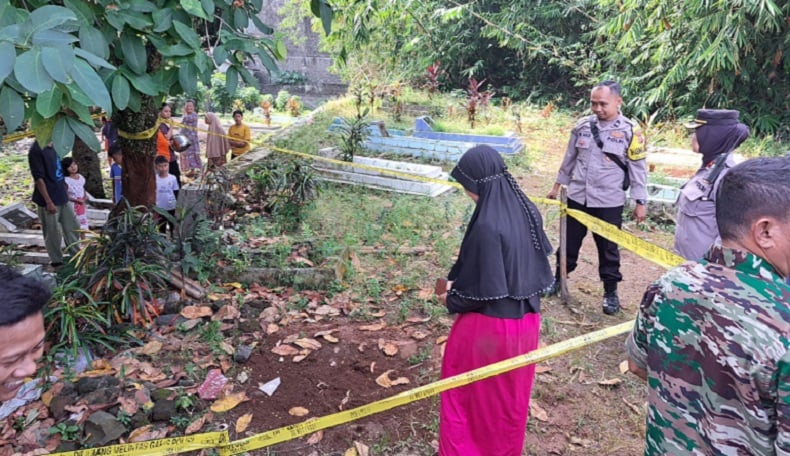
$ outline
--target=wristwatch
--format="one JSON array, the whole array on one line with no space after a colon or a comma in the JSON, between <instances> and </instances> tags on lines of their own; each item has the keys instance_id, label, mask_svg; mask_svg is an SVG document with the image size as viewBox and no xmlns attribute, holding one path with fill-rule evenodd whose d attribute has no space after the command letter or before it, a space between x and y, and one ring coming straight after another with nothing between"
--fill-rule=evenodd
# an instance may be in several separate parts
<instances>
[{"instance_id":1,"label":"wristwatch","mask_svg":"<svg viewBox=\"0 0 790 456\"><path fill-rule=\"evenodd\" d=\"M643 199L635 199L635 203L638 205L642 205L642 206L646 205L646 201Z\"/></svg>"}]
</instances>

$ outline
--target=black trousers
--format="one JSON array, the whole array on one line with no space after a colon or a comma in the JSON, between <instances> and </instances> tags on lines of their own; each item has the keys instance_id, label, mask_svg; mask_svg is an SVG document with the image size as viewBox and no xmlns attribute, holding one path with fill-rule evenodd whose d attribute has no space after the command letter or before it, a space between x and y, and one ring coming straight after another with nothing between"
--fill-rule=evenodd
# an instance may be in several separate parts
<instances>
[{"instance_id":1,"label":"black trousers","mask_svg":"<svg viewBox=\"0 0 790 456\"><path fill-rule=\"evenodd\" d=\"M620 257L618 245L597 234L593 234L598 253L598 263L599 277L604 283L605 291L616 291L617 283L623 279L620 270ZM579 250L588 231L586 227L574 218L569 216L567 222L567 242L566 249L568 274L576 269L578 262ZM576 209L621 228L623 215L623 206L603 208L590 208L573 200L569 199L568 204L569 209ZM558 249L557 254L557 275L559 278L559 264L560 258Z\"/></svg>"},{"instance_id":2,"label":"black trousers","mask_svg":"<svg viewBox=\"0 0 790 456\"><path fill-rule=\"evenodd\" d=\"M179 191L182 186L180 176L181 176L179 164L177 159L169 162L169 174L175 176L178 185ZM178 190L174 191L176 198L178 198ZM173 153L171 150L171 154Z\"/></svg>"}]
</instances>

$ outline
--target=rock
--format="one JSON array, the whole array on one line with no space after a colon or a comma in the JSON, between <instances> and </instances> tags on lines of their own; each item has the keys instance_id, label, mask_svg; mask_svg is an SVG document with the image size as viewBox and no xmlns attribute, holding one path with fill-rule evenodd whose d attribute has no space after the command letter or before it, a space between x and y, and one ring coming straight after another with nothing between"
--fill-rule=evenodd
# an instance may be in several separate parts
<instances>
[{"instance_id":1,"label":"rock","mask_svg":"<svg viewBox=\"0 0 790 456\"><path fill-rule=\"evenodd\" d=\"M251 356L253 348L252 346L242 344L237 347L234 354L234 360L238 363L244 363L248 361Z\"/></svg>"},{"instance_id":2,"label":"rock","mask_svg":"<svg viewBox=\"0 0 790 456\"><path fill-rule=\"evenodd\" d=\"M97 411L91 415L85 423L84 428L87 438L86 443L91 446L103 446L121 437L126 431L125 426L121 423L112 415L103 411Z\"/></svg>"},{"instance_id":3,"label":"rock","mask_svg":"<svg viewBox=\"0 0 790 456\"><path fill-rule=\"evenodd\" d=\"M78 442L72 441L62 441L55 451L58 452L69 452L78 450L79 448Z\"/></svg>"},{"instance_id":4,"label":"rock","mask_svg":"<svg viewBox=\"0 0 790 456\"><path fill-rule=\"evenodd\" d=\"M248 319L240 320L238 328L241 333L245 333L249 334L261 330L260 324L257 319L258 313L255 313L255 317Z\"/></svg>"},{"instance_id":5,"label":"rock","mask_svg":"<svg viewBox=\"0 0 790 456\"><path fill-rule=\"evenodd\" d=\"M161 315L155 319L156 325L161 326L176 326L188 320L179 314L164 314L166 315Z\"/></svg>"},{"instance_id":6,"label":"rock","mask_svg":"<svg viewBox=\"0 0 790 456\"><path fill-rule=\"evenodd\" d=\"M52 398L50 405L50 412L53 417L56 421L60 421L71 413L65 410L65 407L73 405L76 401L75 397L67 395L59 395Z\"/></svg>"},{"instance_id":7,"label":"rock","mask_svg":"<svg viewBox=\"0 0 790 456\"><path fill-rule=\"evenodd\" d=\"M99 377L83 377L75 385L77 392L81 395L104 388L116 387L121 383L117 378L110 376L101 376Z\"/></svg>"},{"instance_id":8,"label":"rock","mask_svg":"<svg viewBox=\"0 0 790 456\"><path fill-rule=\"evenodd\" d=\"M114 388L101 388L86 394L82 398L87 405L96 405L111 404L116 402L120 394L120 389L116 387Z\"/></svg>"},{"instance_id":9,"label":"rock","mask_svg":"<svg viewBox=\"0 0 790 456\"><path fill-rule=\"evenodd\" d=\"M174 400L160 400L155 402L152 410L151 411L151 420L155 422L169 422L171 418L176 415L176 406Z\"/></svg>"},{"instance_id":10,"label":"rock","mask_svg":"<svg viewBox=\"0 0 790 456\"><path fill-rule=\"evenodd\" d=\"M131 416L130 425L130 429L136 429L146 425L150 424L149 418L147 413L141 409Z\"/></svg>"},{"instance_id":11,"label":"rock","mask_svg":"<svg viewBox=\"0 0 790 456\"><path fill-rule=\"evenodd\" d=\"M181 295L177 292L174 291L169 293L164 305L163 314L178 314L181 309Z\"/></svg>"},{"instance_id":12,"label":"rock","mask_svg":"<svg viewBox=\"0 0 790 456\"><path fill-rule=\"evenodd\" d=\"M160 388L158 389L154 389L151 395L151 401L156 402L165 400L169 400L171 395L172 395L172 391L164 388Z\"/></svg>"}]
</instances>

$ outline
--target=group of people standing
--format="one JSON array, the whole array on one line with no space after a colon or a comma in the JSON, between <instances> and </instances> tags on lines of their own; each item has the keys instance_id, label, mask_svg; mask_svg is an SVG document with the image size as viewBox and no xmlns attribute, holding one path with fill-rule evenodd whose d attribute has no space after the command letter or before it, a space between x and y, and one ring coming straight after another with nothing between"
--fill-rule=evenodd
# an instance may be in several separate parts
<instances>
[{"instance_id":1,"label":"group of people standing","mask_svg":"<svg viewBox=\"0 0 790 456\"><path fill-rule=\"evenodd\" d=\"M631 371L648 382L648 410L645 455L748 454L763 455L790 454L790 284L790 158L758 158L736 165L730 153L748 137L748 128L739 121L738 111L701 109L690 127L693 150L702 155L701 167L681 191L675 249L689 261L658 279L644 294L632 333L626 341ZM553 251L544 232L540 213L512 178L499 154L487 145L468 149L451 173L476 204L454 265L446 278L436 282L439 299L456 318L449 335L442 364L442 379L537 349L540 330L540 297L558 291L559 270L552 274L549 258ZM635 204L634 219L644 221L647 213L647 172L643 140L633 122L621 115L620 85L606 80L592 89L590 100L593 115L582 118L573 129L557 178L548 198L556 198L561 186L568 185L568 206L621 227L627 188ZM447 391L440 396L439 456L521 456L535 366L528 366ZM600 276L604 288L602 309L609 316L621 311L616 285L622 280L618 245L595 234ZM569 217L566 243L568 271L574 271L587 227Z\"/></svg>"},{"instance_id":2,"label":"group of people standing","mask_svg":"<svg viewBox=\"0 0 790 456\"><path fill-rule=\"evenodd\" d=\"M184 105L184 113L181 122L184 126L180 128L179 133L187 138L188 146L176 156L176 151L169 145L175 131L168 122L161 122L157 143L157 154L168 159L170 166L170 174L174 175L180 184L180 178L181 170L187 173L200 173L203 167L198 136L198 122L199 118L193 100L187 100ZM204 121L207 127L206 152L207 163L210 168L220 167L227 163L227 158L229 151L232 158L237 158L250 150L251 130L243 121L243 112L237 109L233 114L234 123L225 131L218 116L211 112L207 112L204 117ZM168 104L163 104L160 113L160 119L169 121L172 114L172 107Z\"/></svg>"}]
</instances>

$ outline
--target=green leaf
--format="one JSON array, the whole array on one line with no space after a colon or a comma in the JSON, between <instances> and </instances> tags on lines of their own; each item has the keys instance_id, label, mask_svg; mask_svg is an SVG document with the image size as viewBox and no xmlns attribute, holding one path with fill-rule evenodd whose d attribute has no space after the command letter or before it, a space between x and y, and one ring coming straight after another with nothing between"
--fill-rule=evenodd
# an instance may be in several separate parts
<instances>
[{"instance_id":1,"label":"green leaf","mask_svg":"<svg viewBox=\"0 0 790 456\"><path fill-rule=\"evenodd\" d=\"M149 18L148 14L141 13L134 11L128 10L124 12L124 16L123 18L127 25L134 29L144 32L152 26L152 22Z\"/></svg>"},{"instance_id":2,"label":"green leaf","mask_svg":"<svg viewBox=\"0 0 790 456\"><path fill-rule=\"evenodd\" d=\"M139 112L141 107L141 99L140 92L136 91L131 91L129 99L128 108L134 112Z\"/></svg>"},{"instance_id":3,"label":"green leaf","mask_svg":"<svg viewBox=\"0 0 790 456\"><path fill-rule=\"evenodd\" d=\"M21 32L22 28L21 24L13 24L0 28L0 41L8 41L13 42L24 41L20 37Z\"/></svg>"},{"instance_id":4,"label":"green leaf","mask_svg":"<svg viewBox=\"0 0 790 456\"><path fill-rule=\"evenodd\" d=\"M209 17L213 16L213 14L215 10L215 4L213 0L201 0L201 5L203 9Z\"/></svg>"},{"instance_id":5,"label":"green leaf","mask_svg":"<svg viewBox=\"0 0 790 456\"><path fill-rule=\"evenodd\" d=\"M53 146L58 154L58 155L62 157L68 154L72 149L75 135L68 123L66 116L61 116L55 124L52 133L52 138Z\"/></svg>"},{"instance_id":6,"label":"green leaf","mask_svg":"<svg viewBox=\"0 0 790 456\"><path fill-rule=\"evenodd\" d=\"M31 33L35 33L41 30L52 29L72 21L76 22L77 18L75 14L65 7L53 5L47 5L34 9L31 13L28 19L32 25Z\"/></svg>"},{"instance_id":7,"label":"green leaf","mask_svg":"<svg viewBox=\"0 0 790 456\"><path fill-rule=\"evenodd\" d=\"M209 20L209 18L203 9L201 4L199 0L180 0L180 4L185 11L189 14L197 17L202 19Z\"/></svg>"},{"instance_id":8,"label":"green leaf","mask_svg":"<svg viewBox=\"0 0 790 456\"><path fill-rule=\"evenodd\" d=\"M11 132L21 125L24 118L25 105L21 96L14 90L7 86L3 86L0 90L0 113L5 123L6 131Z\"/></svg>"},{"instance_id":9,"label":"green leaf","mask_svg":"<svg viewBox=\"0 0 790 456\"><path fill-rule=\"evenodd\" d=\"M266 50L262 49L257 52L257 54L260 60L264 67L273 72L278 70L277 64L271 56Z\"/></svg>"},{"instance_id":10,"label":"green leaf","mask_svg":"<svg viewBox=\"0 0 790 456\"><path fill-rule=\"evenodd\" d=\"M251 0L250 4L251 3L255 12L260 12L263 6L263 1L261 0ZM251 16L256 17L254 14Z\"/></svg>"},{"instance_id":11,"label":"green leaf","mask_svg":"<svg viewBox=\"0 0 790 456\"><path fill-rule=\"evenodd\" d=\"M97 67L104 68L111 70L115 70L116 68L104 59L100 58L95 55L80 48L74 48L74 53L77 57L81 57L93 66Z\"/></svg>"},{"instance_id":12,"label":"green leaf","mask_svg":"<svg viewBox=\"0 0 790 456\"><path fill-rule=\"evenodd\" d=\"M105 14L105 18L106 22L112 26L116 31L121 31L124 29L125 23L124 15L115 10L108 9Z\"/></svg>"},{"instance_id":13,"label":"green leaf","mask_svg":"<svg viewBox=\"0 0 790 456\"><path fill-rule=\"evenodd\" d=\"M123 66L119 69L129 81L133 87L144 94L151 96L156 96L160 94L160 91L150 75L146 74L138 75L128 70L127 66Z\"/></svg>"},{"instance_id":14,"label":"green leaf","mask_svg":"<svg viewBox=\"0 0 790 456\"><path fill-rule=\"evenodd\" d=\"M37 94L50 89L53 83L51 78L45 69L42 60L42 49L35 47L18 56L14 65L14 73L16 78L23 87L33 93Z\"/></svg>"},{"instance_id":15,"label":"green leaf","mask_svg":"<svg viewBox=\"0 0 790 456\"><path fill-rule=\"evenodd\" d=\"M55 118L43 118L35 111L30 115L31 130L35 133L36 139L40 144L48 144L51 140L52 131L57 119Z\"/></svg>"},{"instance_id":16,"label":"green leaf","mask_svg":"<svg viewBox=\"0 0 790 456\"><path fill-rule=\"evenodd\" d=\"M139 37L134 34L129 32L125 32L121 36L120 40L124 63L134 72L141 75L146 73L147 65L147 57L145 47Z\"/></svg>"},{"instance_id":17,"label":"green leaf","mask_svg":"<svg viewBox=\"0 0 790 456\"><path fill-rule=\"evenodd\" d=\"M89 96L82 91L76 84L69 84L65 86L71 99L69 105L71 106L74 104L84 106L91 106L92 102Z\"/></svg>"},{"instance_id":18,"label":"green leaf","mask_svg":"<svg viewBox=\"0 0 790 456\"><path fill-rule=\"evenodd\" d=\"M80 28L79 35L80 47L86 51L102 59L106 60L109 56L109 46L102 33L102 32L95 28L90 26L84 26Z\"/></svg>"},{"instance_id":19,"label":"green leaf","mask_svg":"<svg viewBox=\"0 0 790 456\"><path fill-rule=\"evenodd\" d=\"M237 69L233 67L228 67L226 74L226 90L229 95L234 96L237 89L238 84L238 80L239 74Z\"/></svg>"},{"instance_id":20,"label":"green leaf","mask_svg":"<svg viewBox=\"0 0 790 456\"><path fill-rule=\"evenodd\" d=\"M116 73L115 77L113 78L111 90L112 92L112 97L116 107L120 110L126 109L129 103L129 99L131 90L128 80L120 73Z\"/></svg>"},{"instance_id":21,"label":"green leaf","mask_svg":"<svg viewBox=\"0 0 790 456\"><path fill-rule=\"evenodd\" d=\"M88 27L95 22L95 16L92 9L90 7L85 1L77 0L64 0L64 5L76 15L77 19L82 25L82 27Z\"/></svg>"},{"instance_id":22,"label":"green leaf","mask_svg":"<svg viewBox=\"0 0 790 456\"><path fill-rule=\"evenodd\" d=\"M92 121L90 126L67 116L67 122L72 131L92 150L98 153L101 149L101 145L93 129Z\"/></svg>"},{"instance_id":23,"label":"green leaf","mask_svg":"<svg viewBox=\"0 0 790 456\"><path fill-rule=\"evenodd\" d=\"M213 50L213 59L216 65L222 65L226 61L228 57L228 53L224 46L220 45L221 46L216 46Z\"/></svg>"},{"instance_id":24,"label":"green leaf","mask_svg":"<svg viewBox=\"0 0 790 456\"><path fill-rule=\"evenodd\" d=\"M173 45L168 45L161 47L157 47L157 49L161 55L168 57L179 57L188 56L196 53L194 49L182 43L180 43Z\"/></svg>"},{"instance_id":25,"label":"green leaf","mask_svg":"<svg viewBox=\"0 0 790 456\"><path fill-rule=\"evenodd\" d=\"M194 95L197 91L197 71L195 66L190 62L183 62L179 69L179 82L184 91L189 95Z\"/></svg>"},{"instance_id":26,"label":"green leaf","mask_svg":"<svg viewBox=\"0 0 790 456\"><path fill-rule=\"evenodd\" d=\"M256 15L250 15L251 18L256 28L262 33L266 35L270 35L274 33L274 31L271 27L267 25Z\"/></svg>"},{"instance_id":27,"label":"green leaf","mask_svg":"<svg viewBox=\"0 0 790 456\"><path fill-rule=\"evenodd\" d=\"M42 50L42 61L45 68L50 77L56 81L62 83L67 84L71 82L69 75L70 70L71 71L75 61L73 48L70 46L58 46L56 47L44 47Z\"/></svg>"},{"instance_id":28,"label":"green leaf","mask_svg":"<svg viewBox=\"0 0 790 456\"><path fill-rule=\"evenodd\" d=\"M157 6L153 3L149 1L145 0L132 0L128 2L129 10L136 12L146 13L150 13L157 10Z\"/></svg>"},{"instance_id":29,"label":"green leaf","mask_svg":"<svg viewBox=\"0 0 790 456\"><path fill-rule=\"evenodd\" d=\"M314 16L320 18L326 35L330 35L331 31L331 25L333 17L333 11L331 7L326 0L311 0L310 4L311 10Z\"/></svg>"},{"instance_id":30,"label":"green leaf","mask_svg":"<svg viewBox=\"0 0 790 456\"><path fill-rule=\"evenodd\" d=\"M0 41L0 85L13 70L14 65L16 58L15 46L11 43L6 41Z\"/></svg>"},{"instance_id":31,"label":"green leaf","mask_svg":"<svg viewBox=\"0 0 790 456\"><path fill-rule=\"evenodd\" d=\"M63 94L57 86L55 86L50 90L43 92L36 97L36 111L44 118L52 117L60 111L62 106L62 98Z\"/></svg>"},{"instance_id":32,"label":"green leaf","mask_svg":"<svg viewBox=\"0 0 790 456\"><path fill-rule=\"evenodd\" d=\"M161 69L151 75L152 79L155 84L163 93L167 93L173 85L177 83L178 79L178 68L170 67L169 68Z\"/></svg>"},{"instance_id":33,"label":"green leaf","mask_svg":"<svg viewBox=\"0 0 790 456\"><path fill-rule=\"evenodd\" d=\"M249 25L249 19L246 11L242 8L234 8L233 13L233 22L234 28L241 30L246 29Z\"/></svg>"},{"instance_id":34,"label":"green leaf","mask_svg":"<svg viewBox=\"0 0 790 456\"><path fill-rule=\"evenodd\" d=\"M47 46L66 45L78 41L78 38L70 34L55 30L42 30L33 34L32 42L34 45Z\"/></svg>"},{"instance_id":35,"label":"green leaf","mask_svg":"<svg viewBox=\"0 0 790 456\"><path fill-rule=\"evenodd\" d=\"M161 33L166 31L170 29L172 25L173 15L173 10L169 8L165 8L154 11L152 15L154 22L154 27L153 31L157 33Z\"/></svg>"},{"instance_id":36,"label":"green leaf","mask_svg":"<svg viewBox=\"0 0 790 456\"><path fill-rule=\"evenodd\" d=\"M72 77L79 87L90 97L93 102L104 110L110 116L112 112L112 105L111 98L106 86L96 72L85 60L76 59L72 73Z\"/></svg>"},{"instance_id":37,"label":"green leaf","mask_svg":"<svg viewBox=\"0 0 790 456\"><path fill-rule=\"evenodd\" d=\"M26 11L18 9L11 5L9 1L0 1L0 28L16 24L25 21L24 14L26 14Z\"/></svg>"},{"instance_id":38,"label":"green leaf","mask_svg":"<svg viewBox=\"0 0 790 456\"><path fill-rule=\"evenodd\" d=\"M200 38L191 27L179 21L174 21L173 24L176 32L183 41L189 46L195 49L201 49L201 40Z\"/></svg>"},{"instance_id":39,"label":"green leaf","mask_svg":"<svg viewBox=\"0 0 790 456\"><path fill-rule=\"evenodd\" d=\"M283 40L277 39L275 42L275 46L274 48L275 52L275 56L278 60L283 61L287 58L287 48Z\"/></svg>"},{"instance_id":40,"label":"green leaf","mask_svg":"<svg viewBox=\"0 0 790 456\"><path fill-rule=\"evenodd\" d=\"M193 62L196 66L199 73L209 72L214 69L210 59L205 52L197 52L194 56Z\"/></svg>"}]
</instances>

